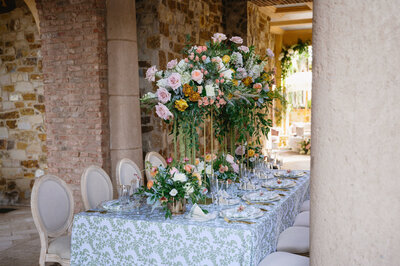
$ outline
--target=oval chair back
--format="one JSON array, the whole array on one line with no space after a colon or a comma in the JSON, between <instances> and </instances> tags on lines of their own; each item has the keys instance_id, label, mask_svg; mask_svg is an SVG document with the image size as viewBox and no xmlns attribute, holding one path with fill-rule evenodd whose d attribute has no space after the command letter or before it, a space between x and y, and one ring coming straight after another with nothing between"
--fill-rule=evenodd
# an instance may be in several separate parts
<instances>
[{"instance_id":1,"label":"oval chair back","mask_svg":"<svg viewBox=\"0 0 400 266\"><path fill-rule=\"evenodd\" d=\"M139 167L131 160L126 158L122 158L117 164L116 171L116 178L117 184L118 186L123 185L132 185L132 181L139 182L139 185L143 184L142 175ZM120 193L120 191L118 188L118 193Z\"/></svg>"},{"instance_id":2,"label":"oval chair back","mask_svg":"<svg viewBox=\"0 0 400 266\"><path fill-rule=\"evenodd\" d=\"M167 165L166 161L165 160L159 153L155 152L150 152L146 154L145 159L145 171L147 180L153 180L152 175L151 177L150 170L146 168L148 164L151 164L151 166L157 166L155 167L162 166L166 167Z\"/></svg>"},{"instance_id":3,"label":"oval chair back","mask_svg":"<svg viewBox=\"0 0 400 266\"><path fill-rule=\"evenodd\" d=\"M93 209L98 206L101 202L113 199L113 189L110 177L108 175L103 169L97 166L92 165L92 166L87 167L81 177L81 190L82 198L85 210Z\"/></svg>"}]
</instances>

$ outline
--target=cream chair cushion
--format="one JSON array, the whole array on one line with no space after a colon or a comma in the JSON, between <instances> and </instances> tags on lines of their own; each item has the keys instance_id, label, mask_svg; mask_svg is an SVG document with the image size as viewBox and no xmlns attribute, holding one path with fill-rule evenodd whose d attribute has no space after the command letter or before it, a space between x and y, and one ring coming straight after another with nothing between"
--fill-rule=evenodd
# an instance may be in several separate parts
<instances>
[{"instance_id":1,"label":"cream chair cushion","mask_svg":"<svg viewBox=\"0 0 400 266\"><path fill-rule=\"evenodd\" d=\"M310 225L310 213L309 211L305 211L300 213L296 216L295 221L293 225L294 226L298 226L309 227Z\"/></svg>"},{"instance_id":2,"label":"cream chair cushion","mask_svg":"<svg viewBox=\"0 0 400 266\"><path fill-rule=\"evenodd\" d=\"M301 254L309 252L309 227L289 227L280 234L278 241L277 247L277 251L278 251Z\"/></svg>"},{"instance_id":3,"label":"cream chair cushion","mask_svg":"<svg viewBox=\"0 0 400 266\"><path fill-rule=\"evenodd\" d=\"M67 235L66 236L62 236L55 239L49 244L48 251L49 254L55 254L62 258L63 259L70 259L71 241L71 236Z\"/></svg>"},{"instance_id":4,"label":"cream chair cushion","mask_svg":"<svg viewBox=\"0 0 400 266\"><path fill-rule=\"evenodd\" d=\"M276 252L270 254L261 261L258 266L309 266L309 258L302 256L289 253L285 252Z\"/></svg>"},{"instance_id":5,"label":"cream chair cushion","mask_svg":"<svg viewBox=\"0 0 400 266\"><path fill-rule=\"evenodd\" d=\"M307 201L304 201L300 208L300 212L306 211L310 211L310 200L305 200Z\"/></svg>"}]
</instances>

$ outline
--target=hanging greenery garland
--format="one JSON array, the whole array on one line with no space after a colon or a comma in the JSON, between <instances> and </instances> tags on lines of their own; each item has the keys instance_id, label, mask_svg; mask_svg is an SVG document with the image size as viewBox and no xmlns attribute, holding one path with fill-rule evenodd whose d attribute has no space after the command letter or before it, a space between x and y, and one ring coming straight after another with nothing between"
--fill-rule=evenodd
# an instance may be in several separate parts
<instances>
[{"instance_id":1,"label":"hanging greenery garland","mask_svg":"<svg viewBox=\"0 0 400 266\"><path fill-rule=\"evenodd\" d=\"M310 56L309 51L309 47L311 43L309 40L308 40L304 42L300 39L299 39L297 44L295 44L289 47L283 47L281 53L278 58L281 62L282 75L282 79L285 80L288 75L293 73L294 72L294 68L293 61L296 55L307 58Z\"/></svg>"}]
</instances>

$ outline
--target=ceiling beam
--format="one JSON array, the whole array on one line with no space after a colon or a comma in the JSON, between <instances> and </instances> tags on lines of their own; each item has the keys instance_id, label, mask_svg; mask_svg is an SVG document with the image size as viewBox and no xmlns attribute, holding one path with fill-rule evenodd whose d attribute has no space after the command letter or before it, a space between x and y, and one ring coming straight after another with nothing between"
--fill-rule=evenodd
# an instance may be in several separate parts
<instances>
[{"instance_id":1,"label":"ceiling beam","mask_svg":"<svg viewBox=\"0 0 400 266\"><path fill-rule=\"evenodd\" d=\"M308 2L306 3L305 4L311 9L313 9L313 2Z\"/></svg>"},{"instance_id":2,"label":"ceiling beam","mask_svg":"<svg viewBox=\"0 0 400 266\"><path fill-rule=\"evenodd\" d=\"M285 31L284 30L277 26L272 26L270 27L270 31L272 34L276 34L281 35L285 33Z\"/></svg>"},{"instance_id":3,"label":"ceiling beam","mask_svg":"<svg viewBox=\"0 0 400 266\"><path fill-rule=\"evenodd\" d=\"M297 19L299 20L294 20L278 21L270 22L270 26L284 26L295 25L308 24L312 23L312 19Z\"/></svg>"},{"instance_id":4,"label":"ceiling beam","mask_svg":"<svg viewBox=\"0 0 400 266\"><path fill-rule=\"evenodd\" d=\"M311 11L310 7L307 5L303 5L305 6L296 6L280 7L276 8L275 11L276 14L282 14L293 13L304 12Z\"/></svg>"}]
</instances>

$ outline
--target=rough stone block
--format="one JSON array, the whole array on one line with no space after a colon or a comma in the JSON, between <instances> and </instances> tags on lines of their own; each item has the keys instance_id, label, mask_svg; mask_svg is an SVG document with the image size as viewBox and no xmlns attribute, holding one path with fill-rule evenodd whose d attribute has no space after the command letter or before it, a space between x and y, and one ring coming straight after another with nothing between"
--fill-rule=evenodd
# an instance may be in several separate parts
<instances>
[{"instance_id":1,"label":"rough stone block","mask_svg":"<svg viewBox=\"0 0 400 266\"><path fill-rule=\"evenodd\" d=\"M18 125L18 129L25 130L30 130L32 128L30 123L24 122L19 122Z\"/></svg>"},{"instance_id":2,"label":"rough stone block","mask_svg":"<svg viewBox=\"0 0 400 266\"><path fill-rule=\"evenodd\" d=\"M36 94L34 93L25 93L27 94L22 94L22 96L23 100L28 101L35 101L36 99Z\"/></svg>"},{"instance_id":3,"label":"rough stone block","mask_svg":"<svg viewBox=\"0 0 400 266\"><path fill-rule=\"evenodd\" d=\"M7 86L3 86L3 90L9 92L14 92L15 88L14 85L5 85Z\"/></svg>"},{"instance_id":4,"label":"rough stone block","mask_svg":"<svg viewBox=\"0 0 400 266\"><path fill-rule=\"evenodd\" d=\"M27 159L25 150L10 150L9 153L10 159L17 160L22 161L20 160L25 160Z\"/></svg>"},{"instance_id":5,"label":"rough stone block","mask_svg":"<svg viewBox=\"0 0 400 266\"><path fill-rule=\"evenodd\" d=\"M20 81L15 84L15 91L22 92L32 92L33 90L33 88L32 83L25 81Z\"/></svg>"},{"instance_id":6,"label":"rough stone block","mask_svg":"<svg viewBox=\"0 0 400 266\"><path fill-rule=\"evenodd\" d=\"M15 129L17 126L17 121L15 120L8 120L7 119L6 124L9 129Z\"/></svg>"},{"instance_id":7,"label":"rough stone block","mask_svg":"<svg viewBox=\"0 0 400 266\"><path fill-rule=\"evenodd\" d=\"M21 161L21 166L22 166L26 168L39 168L39 165L37 160L24 160L26 161Z\"/></svg>"},{"instance_id":8,"label":"rough stone block","mask_svg":"<svg viewBox=\"0 0 400 266\"><path fill-rule=\"evenodd\" d=\"M12 119L19 118L19 114L18 111L11 111L13 112L8 112L0 114L0 119Z\"/></svg>"},{"instance_id":9,"label":"rough stone block","mask_svg":"<svg viewBox=\"0 0 400 266\"><path fill-rule=\"evenodd\" d=\"M17 142L17 147L16 145L17 149L21 150L25 150L27 148L28 144L23 142Z\"/></svg>"},{"instance_id":10,"label":"rough stone block","mask_svg":"<svg viewBox=\"0 0 400 266\"><path fill-rule=\"evenodd\" d=\"M0 127L0 139L8 139L8 129L5 127Z\"/></svg>"},{"instance_id":11,"label":"rough stone block","mask_svg":"<svg viewBox=\"0 0 400 266\"><path fill-rule=\"evenodd\" d=\"M30 108L24 108L20 110L21 115L27 116L30 115L34 115L34 109Z\"/></svg>"}]
</instances>

